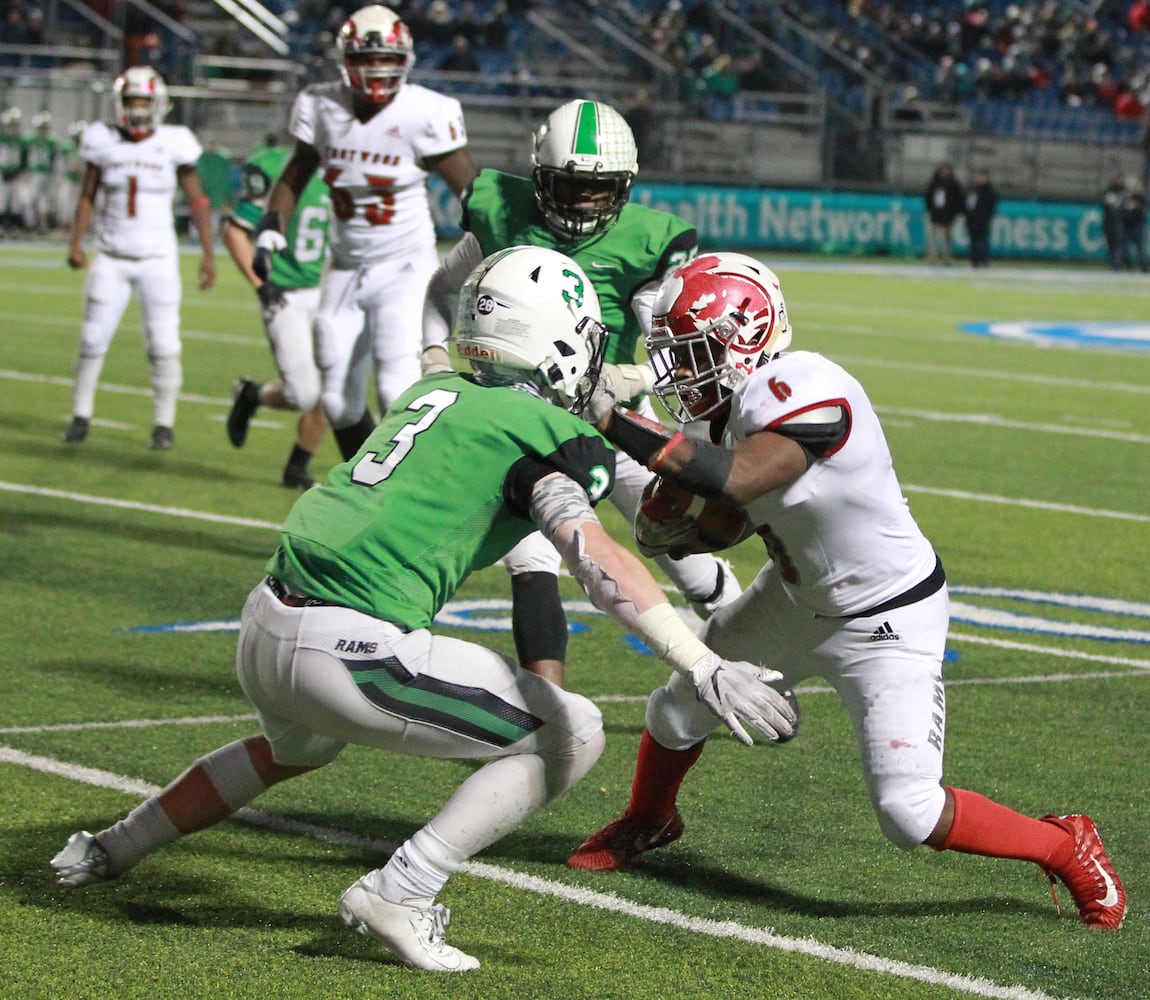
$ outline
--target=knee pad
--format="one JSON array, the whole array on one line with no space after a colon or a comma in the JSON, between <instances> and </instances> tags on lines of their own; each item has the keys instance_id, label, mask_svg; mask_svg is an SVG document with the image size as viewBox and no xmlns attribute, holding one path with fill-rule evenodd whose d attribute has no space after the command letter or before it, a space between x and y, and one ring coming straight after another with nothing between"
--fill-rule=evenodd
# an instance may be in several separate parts
<instances>
[{"instance_id":1,"label":"knee pad","mask_svg":"<svg viewBox=\"0 0 1150 1000\"><path fill-rule=\"evenodd\" d=\"M936 780L908 775L878 778L869 791L882 833L901 850L911 850L921 845L931 833L941 814L945 801L945 791Z\"/></svg>"},{"instance_id":2,"label":"knee pad","mask_svg":"<svg viewBox=\"0 0 1150 1000\"><path fill-rule=\"evenodd\" d=\"M318 372L314 368L309 371L283 371L283 391L284 399L292 410L305 413L313 409L320 400L321 390Z\"/></svg>"},{"instance_id":3,"label":"knee pad","mask_svg":"<svg viewBox=\"0 0 1150 1000\"><path fill-rule=\"evenodd\" d=\"M580 695L569 695L568 715L562 726L568 730L562 739L557 739L553 745L541 750L541 754L547 762L548 770L552 772L552 781L560 781L565 788L569 788L580 780L598 760L605 746L605 738L601 713L591 701ZM557 764L562 776L556 776L554 771Z\"/></svg>"}]
</instances>

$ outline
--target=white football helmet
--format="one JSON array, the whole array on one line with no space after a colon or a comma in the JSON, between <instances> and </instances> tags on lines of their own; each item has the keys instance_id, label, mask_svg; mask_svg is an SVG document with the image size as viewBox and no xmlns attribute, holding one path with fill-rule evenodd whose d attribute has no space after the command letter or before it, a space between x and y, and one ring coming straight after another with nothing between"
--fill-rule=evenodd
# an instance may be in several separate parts
<instances>
[{"instance_id":1,"label":"white football helmet","mask_svg":"<svg viewBox=\"0 0 1150 1000\"><path fill-rule=\"evenodd\" d=\"M19 135L22 122L22 113L19 107L11 106L4 109L0 114L0 126L6 134L13 135Z\"/></svg>"},{"instance_id":2,"label":"white football helmet","mask_svg":"<svg viewBox=\"0 0 1150 1000\"><path fill-rule=\"evenodd\" d=\"M553 111L534 135L533 174L536 200L549 228L561 237L574 240L604 231L614 224L630 196L632 183L638 171L637 148L631 129L622 116L607 104L586 100L574 100Z\"/></svg>"},{"instance_id":3,"label":"white football helmet","mask_svg":"<svg viewBox=\"0 0 1150 1000\"><path fill-rule=\"evenodd\" d=\"M372 104L386 104L393 98L405 81L415 62L414 45L410 30L394 11L382 5L374 4L360 8L345 21L338 34L337 42L341 59L341 73L344 84Z\"/></svg>"},{"instance_id":4,"label":"white football helmet","mask_svg":"<svg viewBox=\"0 0 1150 1000\"><path fill-rule=\"evenodd\" d=\"M573 412L581 412L599 377L607 337L595 288L578 264L557 250L523 245L491 253L469 276L460 293L455 336L456 354L469 362L482 385L515 385Z\"/></svg>"},{"instance_id":5,"label":"white football helmet","mask_svg":"<svg viewBox=\"0 0 1150 1000\"><path fill-rule=\"evenodd\" d=\"M791 343L791 328L777 275L761 262L739 253L721 252L701 255L671 271L660 284L653 307L652 327L646 343L656 375L655 392L675 419L684 422L714 418L736 386Z\"/></svg>"},{"instance_id":6,"label":"white football helmet","mask_svg":"<svg viewBox=\"0 0 1150 1000\"><path fill-rule=\"evenodd\" d=\"M50 112L46 111L41 111L32 116L31 122L32 128L38 132L43 133L50 130L52 125L52 116Z\"/></svg>"},{"instance_id":7,"label":"white football helmet","mask_svg":"<svg viewBox=\"0 0 1150 1000\"><path fill-rule=\"evenodd\" d=\"M124 71L117 77L113 86L114 109L118 126L132 141L138 141L151 135L161 123L170 109L167 87L163 79L155 69L147 66L134 66Z\"/></svg>"}]
</instances>

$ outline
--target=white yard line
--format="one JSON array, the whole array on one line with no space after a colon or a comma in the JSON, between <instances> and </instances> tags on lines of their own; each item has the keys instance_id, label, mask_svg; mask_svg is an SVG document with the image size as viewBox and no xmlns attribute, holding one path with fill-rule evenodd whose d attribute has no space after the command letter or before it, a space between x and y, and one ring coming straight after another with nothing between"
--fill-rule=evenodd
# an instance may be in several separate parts
<instances>
[{"instance_id":1,"label":"white yard line","mask_svg":"<svg viewBox=\"0 0 1150 1000\"><path fill-rule=\"evenodd\" d=\"M1101 427L1085 427L1068 424L1045 424L1011 420L996 414L954 413L878 406L878 412L897 418L908 418L938 422L957 423L1085 437L1103 438L1140 444L1150 443L1150 436ZM978 378L995 377L1012 381L1056 385L1089 391L1150 393L1150 386L1127 383L1096 382L1021 374L985 373L977 368L952 370L941 366L907 364L900 367L921 371L936 371L950 375L963 374ZM29 382L71 388L72 377L47 375L0 368L0 379ZM101 382L100 391L150 397L153 389L145 386L132 386ZM231 399L181 393L178 401L221 407L231 407Z\"/></svg>"},{"instance_id":2,"label":"white yard line","mask_svg":"<svg viewBox=\"0 0 1150 1000\"><path fill-rule=\"evenodd\" d=\"M956 367L919 362L903 362L863 356L836 355L835 359L838 363L855 367L869 366L884 369L901 370L944 375L948 377L970 377L980 381L989 379L1027 384L1052 386L1090 393L1103 392L1121 392L1150 396L1150 385L1142 383L1112 382L1043 375L1034 373L1010 372L994 369Z\"/></svg>"},{"instance_id":3,"label":"white yard line","mask_svg":"<svg viewBox=\"0 0 1150 1000\"><path fill-rule=\"evenodd\" d=\"M689 931L695 934L759 945L869 972L882 973L949 988L965 994L997 1000L1056 1000L1047 994L1017 986L1002 986L986 980L825 944L808 937L796 938L732 921L717 921L693 916L668 908L643 905L610 895L483 862L466 862L461 870L471 876L507 885L517 890L550 896L581 906L613 912L638 920ZM90 785L142 796L154 796L161 787L114 773L0 746L0 761ZM391 854L399 844L291 819L260 810L244 808L235 813L233 818L257 827L386 856Z\"/></svg>"},{"instance_id":4,"label":"white yard line","mask_svg":"<svg viewBox=\"0 0 1150 1000\"><path fill-rule=\"evenodd\" d=\"M950 489L944 489L912 484L903 484L903 491L910 493L921 493L962 500L1044 510L1078 515L1144 523L1150 523L1150 515L1086 507L990 494L982 494Z\"/></svg>"}]
</instances>

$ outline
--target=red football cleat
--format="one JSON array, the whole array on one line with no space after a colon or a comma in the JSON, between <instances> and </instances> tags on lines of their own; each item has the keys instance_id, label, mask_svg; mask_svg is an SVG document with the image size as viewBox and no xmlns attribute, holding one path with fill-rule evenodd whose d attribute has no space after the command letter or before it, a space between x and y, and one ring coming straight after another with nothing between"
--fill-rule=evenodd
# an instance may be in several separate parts
<instances>
[{"instance_id":1,"label":"red football cleat","mask_svg":"<svg viewBox=\"0 0 1150 1000\"><path fill-rule=\"evenodd\" d=\"M1053 896L1056 876L1067 886L1077 906L1081 920L1091 928L1114 931L1120 928L1126 912L1126 895L1122 883L1103 846L1095 824L1087 815L1054 816L1042 816L1042 821L1051 823L1066 831L1074 838L1074 854L1061 870L1044 869L1050 879ZM1057 895L1054 902L1058 909Z\"/></svg>"},{"instance_id":2,"label":"red football cleat","mask_svg":"<svg viewBox=\"0 0 1150 1000\"><path fill-rule=\"evenodd\" d=\"M620 870L628 866L640 854L666 845L678 839L683 834L684 826L680 813L676 809L668 819L653 822L624 815L587 838L566 861L568 867L592 872Z\"/></svg>"}]
</instances>

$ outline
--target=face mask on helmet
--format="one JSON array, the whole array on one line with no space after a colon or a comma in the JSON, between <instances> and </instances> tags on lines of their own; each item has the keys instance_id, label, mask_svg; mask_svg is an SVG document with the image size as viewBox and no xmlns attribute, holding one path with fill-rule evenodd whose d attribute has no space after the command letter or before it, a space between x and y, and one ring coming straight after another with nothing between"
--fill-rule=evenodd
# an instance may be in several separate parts
<instances>
[{"instance_id":1,"label":"face mask on helmet","mask_svg":"<svg viewBox=\"0 0 1150 1000\"><path fill-rule=\"evenodd\" d=\"M337 41L341 57L341 72L344 84L372 104L387 104L402 86L415 61L412 36L408 28L392 10L380 5L370 5L359 10L349 17L340 30Z\"/></svg>"},{"instance_id":2,"label":"face mask on helmet","mask_svg":"<svg viewBox=\"0 0 1150 1000\"><path fill-rule=\"evenodd\" d=\"M630 196L631 187L638 169L636 144L631 130L621 115L607 104L575 99L552 112L534 136L533 179L537 204L549 228L564 239L579 239L604 231L614 224Z\"/></svg>"},{"instance_id":3,"label":"face mask on helmet","mask_svg":"<svg viewBox=\"0 0 1150 1000\"><path fill-rule=\"evenodd\" d=\"M600 375L607 336L594 287L577 263L555 250L519 245L490 255L471 274L461 290L455 337L457 355L468 361L481 384L511 386L525 390L573 412L581 412Z\"/></svg>"},{"instance_id":4,"label":"face mask on helmet","mask_svg":"<svg viewBox=\"0 0 1150 1000\"><path fill-rule=\"evenodd\" d=\"M118 125L129 138L136 141L146 138L154 132L168 112L169 106L166 84L157 72L149 67L132 67L117 77L113 87L114 106Z\"/></svg>"},{"instance_id":5,"label":"face mask on helmet","mask_svg":"<svg viewBox=\"0 0 1150 1000\"><path fill-rule=\"evenodd\" d=\"M723 407L736 386L791 343L791 330L778 279L772 270L752 258L736 253L714 253L701 256L671 271L660 286L654 303L652 326L647 345L656 376L655 392L673 416L682 422L713 418Z\"/></svg>"}]
</instances>

